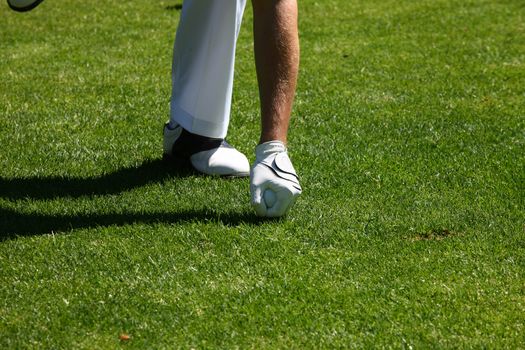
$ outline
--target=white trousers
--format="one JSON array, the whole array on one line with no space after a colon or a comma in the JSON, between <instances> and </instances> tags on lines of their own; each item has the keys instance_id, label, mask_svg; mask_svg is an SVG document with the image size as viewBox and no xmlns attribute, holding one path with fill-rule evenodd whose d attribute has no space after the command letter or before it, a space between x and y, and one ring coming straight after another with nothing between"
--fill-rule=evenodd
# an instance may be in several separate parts
<instances>
[{"instance_id":1,"label":"white trousers","mask_svg":"<svg viewBox=\"0 0 525 350\"><path fill-rule=\"evenodd\" d=\"M176 122L189 132L209 137L224 138L227 132L230 116L234 69L236 43L246 3L246 0L185 0L183 6L174 47L172 74L172 92L170 108L170 124Z\"/></svg>"}]
</instances>

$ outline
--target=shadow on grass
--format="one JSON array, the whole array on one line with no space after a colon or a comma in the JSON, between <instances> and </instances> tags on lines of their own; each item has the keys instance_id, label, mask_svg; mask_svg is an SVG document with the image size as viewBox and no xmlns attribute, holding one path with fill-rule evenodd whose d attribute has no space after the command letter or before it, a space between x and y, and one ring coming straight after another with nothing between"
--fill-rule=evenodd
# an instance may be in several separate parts
<instances>
[{"instance_id":1,"label":"shadow on grass","mask_svg":"<svg viewBox=\"0 0 525 350\"><path fill-rule=\"evenodd\" d=\"M229 226L235 226L246 223L259 224L267 221L256 217L253 213L245 212L219 213L207 210L190 210L178 212L132 213L104 214L51 215L26 213L20 213L10 209L0 208L0 241L6 240L20 236L30 236L54 233L67 232L77 229L112 226L121 226L140 223L145 224L153 224L157 223L172 224L190 222L204 222L208 221L220 223Z\"/></svg>"},{"instance_id":2,"label":"shadow on grass","mask_svg":"<svg viewBox=\"0 0 525 350\"><path fill-rule=\"evenodd\" d=\"M187 164L183 163L171 163L159 159L145 162L137 167L124 168L109 174L93 178L44 177L20 178L0 178L0 198L4 198L13 200L22 199L49 199L61 197L70 197L75 198L83 196L116 194L152 183L161 182L169 178L177 177L182 178L195 174L194 170Z\"/></svg>"},{"instance_id":3,"label":"shadow on grass","mask_svg":"<svg viewBox=\"0 0 525 350\"><path fill-rule=\"evenodd\" d=\"M145 162L139 166L121 169L109 174L92 178L47 177L19 178L0 178L0 197L11 200L24 199L50 199L64 197L70 197L75 198L84 196L105 195L116 194L149 184L163 181L169 178L183 178L197 173L186 163L174 160L164 161L159 159ZM9 209L0 207L0 241L20 236L29 236L70 231L75 229L112 226L120 226L137 223L153 224L158 223L165 223L204 222L209 221L221 223L229 226L234 226L244 223L250 223L255 224L264 222L251 213L247 212L218 213L207 209L167 212L141 213L79 214L74 215L58 214L22 213Z\"/></svg>"},{"instance_id":4,"label":"shadow on grass","mask_svg":"<svg viewBox=\"0 0 525 350\"><path fill-rule=\"evenodd\" d=\"M170 11L175 10L179 11L182 10L183 6L183 4L177 4L173 5L169 5L165 7L165 9Z\"/></svg>"}]
</instances>

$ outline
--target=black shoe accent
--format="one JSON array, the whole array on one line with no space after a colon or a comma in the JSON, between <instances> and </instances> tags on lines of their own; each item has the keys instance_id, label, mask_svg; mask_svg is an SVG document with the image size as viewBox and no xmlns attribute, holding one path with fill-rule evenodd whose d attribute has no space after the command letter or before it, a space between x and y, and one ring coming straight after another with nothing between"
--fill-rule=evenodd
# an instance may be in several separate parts
<instances>
[{"instance_id":1,"label":"black shoe accent","mask_svg":"<svg viewBox=\"0 0 525 350\"><path fill-rule=\"evenodd\" d=\"M182 133L179 137L174 143L172 150L173 155L185 158L189 158L191 156L196 153L213 149L220 147L222 145L227 147L231 147L221 138L212 138L199 135L191 133L184 129L182 129Z\"/></svg>"}]
</instances>

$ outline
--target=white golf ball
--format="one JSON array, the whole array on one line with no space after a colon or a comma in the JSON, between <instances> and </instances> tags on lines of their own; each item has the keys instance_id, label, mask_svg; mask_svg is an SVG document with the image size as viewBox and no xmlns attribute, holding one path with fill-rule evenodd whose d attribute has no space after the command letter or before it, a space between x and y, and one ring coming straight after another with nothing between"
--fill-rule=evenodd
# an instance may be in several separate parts
<instances>
[{"instance_id":1,"label":"white golf ball","mask_svg":"<svg viewBox=\"0 0 525 350\"><path fill-rule=\"evenodd\" d=\"M275 192L272 190L268 189L264 191L263 197L267 208L269 208L273 207L277 200Z\"/></svg>"}]
</instances>

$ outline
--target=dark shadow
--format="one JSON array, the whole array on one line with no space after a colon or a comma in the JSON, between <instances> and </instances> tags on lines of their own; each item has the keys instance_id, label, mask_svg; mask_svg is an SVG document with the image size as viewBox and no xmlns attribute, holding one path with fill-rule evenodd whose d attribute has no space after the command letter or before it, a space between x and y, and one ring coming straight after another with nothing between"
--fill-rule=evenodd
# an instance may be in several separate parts
<instances>
[{"instance_id":1,"label":"dark shadow","mask_svg":"<svg viewBox=\"0 0 525 350\"><path fill-rule=\"evenodd\" d=\"M124 168L112 173L92 178L50 177L8 178L0 178L0 198L4 198L13 200L26 198L33 199L50 199L60 197L70 197L74 198L86 196L116 194L149 184L163 181L169 178L177 177L180 178L189 176L196 173L187 163L171 161L166 161L159 159L157 160L147 161L137 167Z\"/></svg>"},{"instance_id":2,"label":"dark shadow","mask_svg":"<svg viewBox=\"0 0 525 350\"><path fill-rule=\"evenodd\" d=\"M227 226L236 226L242 224L259 224L269 221L256 217L252 212L241 212L221 213L206 209L198 210L190 210L175 212L133 213L104 214L52 215L20 213L10 209L0 208L0 242L20 236L30 236L54 233L61 233L70 231L75 229L99 227L104 226L120 226L138 223L152 224L157 223L165 223L170 224L190 222L202 222L209 221L221 223Z\"/></svg>"},{"instance_id":3,"label":"dark shadow","mask_svg":"<svg viewBox=\"0 0 525 350\"><path fill-rule=\"evenodd\" d=\"M183 5L181 4L176 4L174 5L169 5L164 8L167 10L178 10L178 11L182 10Z\"/></svg>"}]
</instances>

